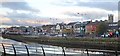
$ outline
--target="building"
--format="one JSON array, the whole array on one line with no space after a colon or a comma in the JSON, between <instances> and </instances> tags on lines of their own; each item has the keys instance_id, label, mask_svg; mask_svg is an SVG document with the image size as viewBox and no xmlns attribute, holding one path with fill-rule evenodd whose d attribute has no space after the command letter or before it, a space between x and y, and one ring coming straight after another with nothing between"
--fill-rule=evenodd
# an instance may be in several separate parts
<instances>
[{"instance_id":1,"label":"building","mask_svg":"<svg viewBox=\"0 0 120 56\"><path fill-rule=\"evenodd\" d=\"M73 29L74 27L74 33L76 34L80 34L81 28L82 30L81 23L82 22L77 22L75 23Z\"/></svg>"},{"instance_id":2,"label":"building","mask_svg":"<svg viewBox=\"0 0 120 56\"><path fill-rule=\"evenodd\" d=\"M84 23L78 22L80 23L76 23L74 28L74 32L77 34L78 33L80 35L85 35L85 26L89 23L85 22L82 22Z\"/></svg>"},{"instance_id":3,"label":"building","mask_svg":"<svg viewBox=\"0 0 120 56\"><path fill-rule=\"evenodd\" d=\"M111 23L113 22L114 15L113 14L109 14L108 17L108 22Z\"/></svg>"},{"instance_id":4,"label":"building","mask_svg":"<svg viewBox=\"0 0 120 56\"><path fill-rule=\"evenodd\" d=\"M78 22L71 22L69 23L68 23L66 28L69 29L73 29L74 28L74 24Z\"/></svg>"},{"instance_id":5,"label":"building","mask_svg":"<svg viewBox=\"0 0 120 56\"><path fill-rule=\"evenodd\" d=\"M12 28L7 28L7 31L6 29L5 34L21 34L23 31L18 28L20 27L10 27Z\"/></svg>"},{"instance_id":6,"label":"building","mask_svg":"<svg viewBox=\"0 0 120 56\"><path fill-rule=\"evenodd\" d=\"M97 27L100 22L90 22L90 23L86 25L85 29L86 31L85 30L86 34L92 34L96 32L97 28Z\"/></svg>"},{"instance_id":7,"label":"building","mask_svg":"<svg viewBox=\"0 0 120 56\"><path fill-rule=\"evenodd\" d=\"M5 31L8 29L6 28L0 28L0 34L5 33Z\"/></svg>"},{"instance_id":8,"label":"building","mask_svg":"<svg viewBox=\"0 0 120 56\"><path fill-rule=\"evenodd\" d=\"M67 24L67 28L65 28L70 30L70 33L71 35L80 34L80 28L81 22L72 22Z\"/></svg>"},{"instance_id":9,"label":"building","mask_svg":"<svg viewBox=\"0 0 120 56\"><path fill-rule=\"evenodd\" d=\"M108 23L108 31L115 31L119 29L118 22L111 22L113 23Z\"/></svg>"},{"instance_id":10,"label":"building","mask_svg":"<svg viewBox=\"0 0 120 56\"><path fill-rule=\"evenodd\" d=\"M63 30L66 29L66 24L64 23L57 23L55 27L55 32L58 34L63 34L64 33Z\"/></svg>"},{"instance_id":11,"label":"building","mask_svg":"<svg viewBox=\"0 0 120 56\"><path fill-rule=\"evenodd\" d=\"M42 28L42 32L47 33L51 33L53 29L52 28L56 25L43 25Z\"/></svg>"},{"instance_id":12,"label":"building","mask_svg":"<svg viewBox=\"0 0 120 56\"><path fill-rule=\"evenodd\" d=\"M66 29L68 30L67 33L68 36L73 36L75 31L74 32L75 24L76 23L78 22L71 22L66 25Z\"/></svg>"},{"instance_id":13,"label":"building","mask_svg":"<svg viewBox=\"0 0 120 56\"><path fill-rule=\"evenodd\" d=\"M69 32L73 32L70 34L74 35L78 35L81 36L85 35L85 26L91 21L87 21L82 23L80 22L74 22L70 23L67 25L67 29L68 29L72 30Z\"/></svg>"}]
</instances>

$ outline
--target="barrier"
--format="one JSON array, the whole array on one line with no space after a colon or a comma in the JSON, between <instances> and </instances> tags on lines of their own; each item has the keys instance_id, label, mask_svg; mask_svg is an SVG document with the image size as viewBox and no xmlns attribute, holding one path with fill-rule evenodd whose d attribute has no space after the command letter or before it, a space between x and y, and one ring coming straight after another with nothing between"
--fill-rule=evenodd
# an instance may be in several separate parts
<instances>
[{"instance_id":1,"label":"barrier","mask_svg":"<svg viewBox=\"0 0 120 56\"><path fill-rule=\"evenodd\" d=\"M12 45L14 52L14 56L16 56L16 50L13 44Z\"/></svg>"},{"instance_id":2,"label":"barrier","mask_svg":"<svg viewBox=\"0 0 120 56\"><path fill-rule=\"evenodd\" d=\"M3 51L4 49L4 54L2 55L6 56L6 52L4 44L2 42Z\"/></svg>"},{"instance_id":3,"label":"barrier","mask_svg":"<svg viewBox=\"0 0 120 56\"><path fill-rule=\"evenodd\" d=\"M86 48L87 54L87 56L89 56L88 48L87 50Z\"/></svg>"},{"instance_id":4,"label":"barrier","mask_svg":"<svg viewBox=\"0 0 120 56\"><path fill-rule=\"evenodd\" d=\"M13 44L7 44L1 43L2 49L3 47L3 52L2 56L7 56L8 52L7 54L7 48L5 47L11 46L10 47L12 51L13 49L13 55L16 56L20 54L16 54L18 53L16 52L21 50L17 50L17 46L16 46ZM38 46L42 49L39 50L43 53L42 54L40 53L36 53L40 55L39 56L41 55L46 56L47 56L46 49L45 50L43 46ZM23 50L26 50L26 55L28 56L32 55L30 53L29 47L26 45L24 45L22 46L26 48ZM66 54L66 52L65 47L61 47L62 49L61 48L62 56L67 56L69 54ZM89 51L92 51L99 52L99 51L87 49L84 49L84 51L88 52L86 53L87 55L85 56L90 56ZM112 52L115 54L113 55L118 56L120 51L116 50ZM107 53L105 52L103 51L103 53ZM54 56L54 54L52 55ZM7 45L8 45L9 46L7 46ZM38 47L38 49L39 49L39 48ZM100 52L101 52L101 51L100 50Z\"/></svg>"},{"instance_id":5,"label":"barrier","mask_svg":"<svg viewBox=\"0 0 120 56\"><path fill-rule=\"evenodd\" d=\"M65 51L63 46L62 48L64 55L65 56L66 56Z\"/></svg>"},{"instance_id":6,"label":"barrier","mask_svg":"<svg viewBox=\"0 0 120 56\"><path fill-rule=\"evenodd\" d=\"M12 49L11 47L12 50L13 48L14 54L12 55L17 56L16 46L15 48L14 44L6 44L5 42L5 45L3 43L1 43L2 49L3 47L3 52L2 56L7 56L6 49L7 48L4 48L8 46L5 46L6 45L11 45ZM26 52L27 56L30 56L29 49L27 46L28 45L24 45L25 48L27 52L27 54ZM46 56L43 46L41 46L42 51L43 55L44 56Z\"/></svg>"},{"instance_id":7,"label":"barrier","mask_svg":"<svg viewBox=\"0 0 120 56\"><path fill-rule=\"evenodd\" d=\"M43 53L44 56L46 56L45 53L43 46L41 46Z\"/></svg>"},{"instance_id":8,"label":"barrier","mask_svg":"<svg viewBox=\"0 0 120 56\"><path fill-rule=\"evenodd\" d=\"M27 55L30 56L29 51L27 45L25 45L25 47L27 51Z\"/></svg>"}]
</instances>

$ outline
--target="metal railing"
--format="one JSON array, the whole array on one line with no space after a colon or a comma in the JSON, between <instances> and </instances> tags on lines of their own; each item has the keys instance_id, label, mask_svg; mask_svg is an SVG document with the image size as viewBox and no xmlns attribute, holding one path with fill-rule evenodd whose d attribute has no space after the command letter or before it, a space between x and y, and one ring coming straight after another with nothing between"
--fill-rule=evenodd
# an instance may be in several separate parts
<instances>
[{"instance_id":1,"label":"metal railing","mask_svg":"<svg viewBox=\"0 0 120 56\"><path fill-rule=\"evenodd\" d=\"M7 56L7 52L5 51L7 51L5 47L7 46L5 45L11 45L11 49L12 48L14 53L12 54L15 56L17 56L17 53L16 48L14 44L7 44L1 43L2 49L3 47L3 52L2 56ZM30 56L30 51L27 45L23 45L25 48L27 53L25 54L28 56ZM40 46L41 50L42 50L42 56L47 56L45 52L45 50L43 46ZM63 54L61 55L66 56L67 56L66 53L65 48L63 47L61 47ZM85 56L90 56L89 53L89 51L92 51L88 49L83 50L87 52L86 54L88 54ZM115 52L114 50L115 56L118 56L118 51L116 50ZM39 53L40 54L41 56L41 53Z\"/></svg>"},{"instance_id":2,"label":"metal railing","mask_svg":"<svg viewBox=\"0 0 120 56\"><path fill-rule=\"evenodd\" d=\"M1 43L2 49L3 47L3 52L2 56L7 56L6 47L5 49L6 46L5 47L6 43L5 44ZM15 48L14 44L7 44L7 45L11 45L13 49L14 54L12 55L17 56L16 46ZM27 45L24 45L27 52L27 56L30 56L29 50ZM43 55L44 56L46 56L46 54L43 46L41 46L42 51ZM63 46L62 48L64 55L65 56L66 56L65 51Z\"/></svg>"}]
</instances>

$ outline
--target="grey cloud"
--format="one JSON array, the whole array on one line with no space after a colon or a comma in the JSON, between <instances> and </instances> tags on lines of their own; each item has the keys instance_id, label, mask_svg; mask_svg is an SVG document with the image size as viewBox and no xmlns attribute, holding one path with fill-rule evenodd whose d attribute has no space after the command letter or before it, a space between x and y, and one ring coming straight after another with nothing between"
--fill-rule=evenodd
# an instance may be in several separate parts
<instances>
[{"instance_id":1,"label":"grey cloud","mask_svg":"<svg viewBox=\"0 0 120 56\"><path fill-rule=\"evenodd\" d=\"M69 3L69 0L67 0L62 2L58 4L55 5L66 6L74 6L85 7L98 8L104 9L107 10L118 10L118 1L120 0L91 0L88 2L83 2L80 0L73 0L72 2L70 1Z\"/></svg>"},{"instance_id":2,"label":"grey cloud","mask_svg":"<svg viewBox=\"0 0 120 56\"><path fill-rule=\"evenodd\" d=\"M12 20L7 22L2 22L2 25L19 25L21 23L16 22L18 21L14 19L10 19Z\"/></svg>"},{"instance_id":3,"label":"grey cloud","mask_svg":"<svg viewBox=\"0 0 120 56\"><path fill-rule=\"evenodd\" d=\"M36 15L31 13L23 13L11 12L12 13L8 13L6 16L6 17L16 19L21 19L19 18L24 19L32 19L40 17Z\"/></svg>"},{"instance_id":4,"label":"grey cloud","mask_svg":"<svg viewBox=\"0 0 120 56\"><path fill-rule=\"evenodd\" d=\"M34 22L39 22L43 21L48 20L47 17L37 16L36 14L28 13L19 13L16 11L12 11L14 12L8 12L6 16L5 14L4 17L9 18L12 20L9 22L3 22L4 25L26 25L37 26L38 25L38 26L42 24L35 24L34 24L26 22L23 21L26 20L24 21L29 20L27 21L32 20L36 21ZM20 20L21 20L21 22L17 21Z\"/></svg>"},{"instance_id":5,"label":"grey cloud","mask_svg":"<svg viewBox=\"0 0 120 56\"><path fill-rule=\"evenodd\" d=\"M109 10L118 10L118 3L116 2L79 2L75 5L80 6L85 6L89 7L98 8Z\"/></svg>"},{"instance_id":6,"label":"grey cloud","mask_svg":"<svg viewBox=\"0 0 120 56\"><path fill-rule=\"evenodd\" d=\"M103 17L107 17L108 13L102 11L100 12L93 11L90 11L86 12L82 12L82 14L78 12L79 13L70 12L66 12L63 14L73 17L71 16L79 17L83 17L85 19L101 19Z\"/></svg>"},{"instance_id":7,"label":"grey cloud","mask_svg":"<svg viewBox=\"0 0 120 56\"><path fill-rule=\"evenodd\" d=\"M2 5L2 7L8 8L14 10L21 10L32 11L36 12L40 11L31 7L25 2L4 2L0 5Z\"/></svg>"},{"instance_id":8,"label":"grey cloud","mask_svg":"<svg viewBox=\"0 0 120 56\"><path fill-rule=\"evenodd\" d=\"M9 25L13 26L13 25L26 26L41 26L41 24L36 24L24 23L26 22L22 23L17 22L17 20L14 20L11 22L2 23L2 25Z\"/></svg>"},{"instance_id":9,"label":"grey cloud","mask_svg":"<svg viewBox=\"0 0 120 56\"><path fill-rule=\"evenodd\" d=\"M26 25L29 26L40 26L42 24L33 24L25 22L21 22L17 21L20 20L24 21L24 19L11 19L11 21L9 22L3 22L2 25L15 25L26 26Z\"/></svg>"},{"instance_id":10,"label":"grey cloud","mask_svg":"<svg viewBox=\"0 0 120 56\"><path fill-rule=\"evenodd\" d=\"M119 2L120 0L93 0L91 1L100 2Z\"/></svg>"}]
</instances>

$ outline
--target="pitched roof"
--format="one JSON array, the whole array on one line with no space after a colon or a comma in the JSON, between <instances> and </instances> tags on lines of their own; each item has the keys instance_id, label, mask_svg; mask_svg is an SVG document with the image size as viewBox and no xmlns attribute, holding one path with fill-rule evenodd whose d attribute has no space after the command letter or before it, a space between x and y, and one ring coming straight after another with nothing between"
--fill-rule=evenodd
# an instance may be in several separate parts
<instances>
[{"instance_id":1,"label":"pitched roof","mask_svg":"<svg viewBox=\"0 0 120 56\"><path fill-rule=\"evenodd\" d=\"M89 22L91 23L87 24L88 25L97 25L101 22Z\"/></svg>"},{"instance_id":2,"label":"pitched roof","mask_svg":"<svg viewBox=\"0 0 120 56\"><path fill-rule=\"evenodd\" d=\"M66 24L68 25L73 25L77 23L78 22L72 22L70 23Z\"/></svg>"}]
</instances>

